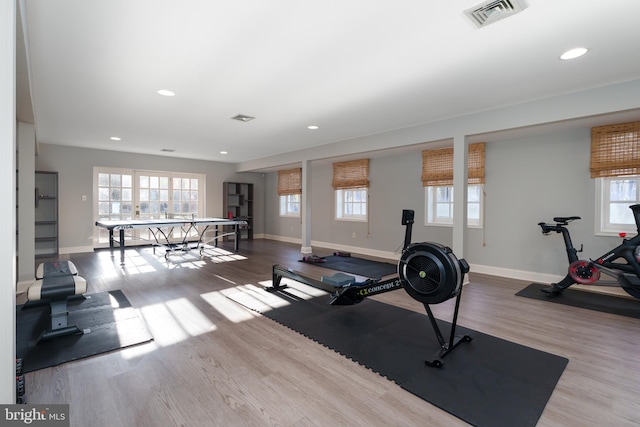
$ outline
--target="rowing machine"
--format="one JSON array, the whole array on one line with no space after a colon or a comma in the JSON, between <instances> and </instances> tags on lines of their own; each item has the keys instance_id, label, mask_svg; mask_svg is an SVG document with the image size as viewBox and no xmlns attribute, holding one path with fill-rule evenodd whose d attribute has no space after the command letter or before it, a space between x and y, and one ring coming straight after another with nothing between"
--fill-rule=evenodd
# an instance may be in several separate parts
<instances>
[{"instance_id":1,"label":"rowing machine","mask_svg":"<svg viewBox=\"0 0 640 427\"><path fill-rule=\"evenodd\" d=\"M414 210L403 210L402 224L406 226L402 255L398 264L398 276L384 280L368 279L362 282L356 282L355 278L347 283L337 283L340 281L317 280L295 271L276 265L272 266L272 286L266 289L271 292L286 292L286 286L281 283L282 276L329 292L331 296L330 305L351 305L359 303L367 297L403 288L410 296L424 305L432 327L440 345L440 350L433 360L426 360L425 364L432 367L443 367L442 359L462 342L469 342L473 339L468 335L456 336L456 328L464 276L469 270L469 264L463 259L457 259L450 248L436 243L427 242L411 244L411 238ZM445 339L430 308L431 304L441 303L456 296L455 306L449 340Z\"/></svg>"}]
</instances>

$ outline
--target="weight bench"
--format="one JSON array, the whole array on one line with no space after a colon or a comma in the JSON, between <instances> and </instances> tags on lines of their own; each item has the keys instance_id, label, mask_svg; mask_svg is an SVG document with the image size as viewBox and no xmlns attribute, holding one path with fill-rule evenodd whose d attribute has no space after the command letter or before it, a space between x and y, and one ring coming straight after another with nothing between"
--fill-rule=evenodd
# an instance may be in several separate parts
<instances>
[{"instance_id":1,"label":"weight bench","mask_svg":"<svg viewBox=\"0 0 640 427\"><path fill-rule=\"evenodd\" d=\"M29 287L27 292L28 302L40 301L50 303L50 327L41 334L37 341L39 342L68 335L84 333L75 325L68 325L68 310L67 306L68 300L77 296L85 298L81 295L87 292L86 280L78 275L75 265L71 261L43 262L38 267L36 273L36 282Z\"/></svg>"}]
</instances>

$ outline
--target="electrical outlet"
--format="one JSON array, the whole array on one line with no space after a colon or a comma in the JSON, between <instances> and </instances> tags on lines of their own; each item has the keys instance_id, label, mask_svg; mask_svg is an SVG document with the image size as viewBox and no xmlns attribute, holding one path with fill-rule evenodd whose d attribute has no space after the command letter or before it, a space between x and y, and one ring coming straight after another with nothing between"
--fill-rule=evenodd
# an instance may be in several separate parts
<instances>
[{"instance_id":1,"label":"electrical outlet","mask_svg":"<svg viewBox=\"0 0 640 427\"><path fill-rule=\"evenodd\" d=\"M353 234L352 232L352 238L356 238L357 236L358 235L354 232Z\"/></svg>"}]
</instances>

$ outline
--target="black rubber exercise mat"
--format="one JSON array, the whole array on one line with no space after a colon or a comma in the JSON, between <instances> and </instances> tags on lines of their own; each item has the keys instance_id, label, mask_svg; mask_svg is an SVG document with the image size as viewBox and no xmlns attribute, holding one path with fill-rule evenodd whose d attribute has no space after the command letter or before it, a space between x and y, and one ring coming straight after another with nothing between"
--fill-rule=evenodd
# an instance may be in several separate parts
<instances>
[{"instance_id":1,"label":"black rubber exercise mat","mask_svg":"<svg viewBox=\"0 0 640 427\"><path fill-rule=\"evenodd\" d=\"M318 263L319 266L334 270L370 278L379 278L397 273L397 265L389 263L374 261L366 259L354 257L330 256L326 256L323 263Z\"/></svg>"},{"instance_id":2,"label":"black rubber exercise mat","mask_svg":"<svg viewBox=\"0 0 640 427\"><path fill-rule=\"evenodd\" d=\"M458 326L457 335L467 334L472 338L472 342L463 342L443 359L443 368L427 367L424 360L432 360L438 355L440 347L426 315L368 299L354 306L329 306L327 296L305 300L290 298L283 294L269 294L269 304L278 308L266 309L267 305L257 301L255 305L247 295L228 295L233 300L270 318L326 346L395 382L408 391L475 426L518 426L522 427L535 426L563 371L568 363L567 359ZM451 323L438 321L443 333L448 340ZM286 300L288 305L274 304L272 299L279 297Z\"/></svg>"},{"instance_id":3,"label":"black rubber exercise mat","mask_svg":"<svg viewBox=\"0 0 640 427\"><path fill-rule=\"evenodd\" d=\"M548 285L533 283L515 294L519 296L565 305L634 318L640 318L640 300L629 297L623 297L573 289L569 288L565 290L560 295L548 295L540 290Z\"/></svg>"},{"instance_id":4,"label":"black rubber exercise mat","mask_svg":"<svg viewBox=\"0 0 640 427\"><path fill-rule=\"evenodd\" d=\"M29 372L48 367L149 341L153 339L147 328L146 324L120 290L107 292L87 295L84 299L74 299L68 302L68 325L76 325L85 333L56 338L45 341L37 342L41 333L50 326L50 310L48 304L42 303L21 305L16 307L16 356L22 358L24 371Z\"/></svg>"}]
</instances>

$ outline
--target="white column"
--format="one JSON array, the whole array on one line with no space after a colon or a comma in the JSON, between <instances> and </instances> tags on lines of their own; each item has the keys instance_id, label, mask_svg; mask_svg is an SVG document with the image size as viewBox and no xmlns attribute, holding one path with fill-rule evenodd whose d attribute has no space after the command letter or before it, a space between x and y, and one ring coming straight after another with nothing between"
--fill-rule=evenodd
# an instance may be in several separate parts
<instances>
[{"instance_id":1,"label":"white column","mask_svg":"<svg viewBox=\"0 0 640 427\"><path fill-rule=\"evenodd\" d=\"M0 233L3 237L3 242L0 246L0 270L2 277L0 281L0 344L0 404L16 404L15 385L15 320L16 252L16 164L15 160L16 148L15 60L16 44L16 0L0 0L0 184L0 197L5 207L0 212Z\"/></svg>"},{"instance_id":2,"label":"white column","mask_svg":"<svg viewBox=\"0 0 640 427\"><path fill-rule=\"evenodd\" d=\"M312 254L311 239L311 190L311 160L304 160L302 163L302 172L301 170L302 177L301 214L301 237L302 241L301 254Z\"/></svg>"},{"instance_id":3,"label":"white column","mask_svg":"<svg viewBox=\"0 0 640 427\"><path fill-rule=\"evenodd\" d=\"M453 178L454 188L454 201L453 228L452 249L457 258L463 258L467 227L467 190L468 168L468 138L465 136L454 136L454 143L453 168L454 174Z\"/></svg>"}]
</instances>

